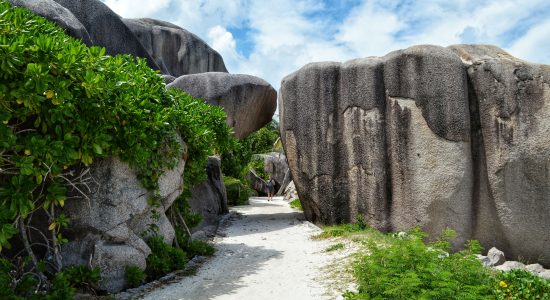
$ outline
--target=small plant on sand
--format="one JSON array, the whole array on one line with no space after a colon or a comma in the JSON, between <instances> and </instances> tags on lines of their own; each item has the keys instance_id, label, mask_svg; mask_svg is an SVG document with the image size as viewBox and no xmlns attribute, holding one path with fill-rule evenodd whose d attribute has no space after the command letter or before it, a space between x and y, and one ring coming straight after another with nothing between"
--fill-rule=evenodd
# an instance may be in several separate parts
<instances>
[{"instance_id":1,"label":"small plant on sand","mask_svg":"<svg viewBox=\"0 0 550 300\"><path fill-rule=\"evenodd\" d=\"M126 269L125 279L129 287L135 287L139 286L143 283L146 278L146 276L145 272L140 269L139 267L135 266L128 266Z\"/></svg>"},{"instance_id":2,"label":"small plant on sand","mask_svg":"<svg viewBox=\"0 0 550 300\"><path fill-rule=\"evenodd\" d=\"M323 251L325 252L330 252L343 249L345 248L345 245L342 243L338 243L333 245L328 247L328 248Z\"/></svg>"},{"instance_id":3,"label":"small plant on sand","mask_svg":"<svg viewBox=\"0 0 550 300\"><path fill-rule=\"evenodd\" d=\"M303 211L303 208L299 199L297 198L295 199L290 202L289 203L290 207Z\"/></svg>"}]
</instances>

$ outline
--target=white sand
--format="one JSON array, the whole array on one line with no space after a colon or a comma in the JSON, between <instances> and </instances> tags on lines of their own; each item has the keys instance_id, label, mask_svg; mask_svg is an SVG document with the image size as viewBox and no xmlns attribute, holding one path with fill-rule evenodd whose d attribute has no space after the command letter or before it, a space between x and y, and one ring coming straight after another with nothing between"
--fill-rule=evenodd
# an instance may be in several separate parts
<instances>
[{"instance_id":1,"label":"white sand","mask_svg":"<svg viewBox=\"0 0 550 300\"><path fill-rule=\"evenodd\" d=\"M334 258L332 254L323 252L332 242L311 240L309 236L321 232L319 228L304 220L302 213L289 207L280 197L269 203L265 198L251 198L250 205L231 208L239 214L230 219L230 224L220 230L226 237L216 237L215 244L217 250L216 255L200 267L196 275L183 278L181 281L164 286L149 293L141 299L187 299L191 300L210 299L257 299L261 300L278 299L330 299L329 294L335 294L325 288L329 285L324 279L321 283L320 278L326 277L326 269L322 271Z\"/></svg>"}]
</instances>

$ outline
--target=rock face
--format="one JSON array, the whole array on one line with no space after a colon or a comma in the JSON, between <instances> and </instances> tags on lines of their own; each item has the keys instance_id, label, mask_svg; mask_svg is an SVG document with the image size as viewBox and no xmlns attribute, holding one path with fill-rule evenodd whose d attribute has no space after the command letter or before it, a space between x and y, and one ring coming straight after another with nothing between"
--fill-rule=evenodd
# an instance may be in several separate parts
<instances>
[{"instance_id":1,"label":"rock face","mask_svg":"<svg viewBox=\"0 0 550 300\"><path fill-rule=\"evenodd\" d=\"M250 170L247 176L247 179L253 189L258 192L259 195L267 195L268 190L267 187L267 182L259 176L252 170Z\"/></svg>"},{"instance_id":2,"label":"rock face","mask_svg":"<svg viewBox=\"0 0 550 300\"><path fill-rule=\"evenodd\" d=\"M276 190L282 189L286 188L282 186L285 180L285 176L289 172L288 166L285 155L281 153L275 152L264 154L261 155L264 160L264 168L266 172L271 176L276 183Z\"/></svg>"},{"instance_id":3,"label":"rock face","mask_svg":"<svg viewBox=\"0 0 550 300\"><path fill-rule=\"evenodd\" d=\"M118 292L125 287L125 270L127 266L136 266L144 270L146 258L150 253L150 249L144 241L151 233L150 229L153 224L167 243L171 244L175 234L172 226L165 214L165 210L169 208L182 189L182 177L186 161L181 160L174 169L166 171L159 180L160 193L162 204L160 208L153 208L148 204L148 200L151 195L141 184L133 170L125 163L116 158L111 158L94 162L90 169L91 184L85 198L77 191L72 192L78 199L66 202L64 212L71 220L70 230L64 234L72 241L62 246L61 250L64 266L87 264L91 263L92 267L100 267L102 278L99 287L109 292ZM152 216L155 209L158 219Z\"/></svg>"},{"instance_id":4,"label":"rock face","mask_svg":"<svg viewBox=\"0 0 550 300\"><path fill-rule=\"evenodd\" d=\"M193 228L194 233L201 230L211 231L216 229L221 215L228 213L227 196L223 179L223 175L221 171L221 161L219 157L212 156L208 158L207 172L208 178L205 182L199 184L192 189L192 198L188 201L192 211L202 216L202 220L200 224Z\"/></svg>"},{"instance_id":5,"label":"rock face","mask_svg":"<svg viewBox=\"0 0 550 300\"><path fill-rule=\"evenodd\" d=\"M98 0L84 0L80 1L68 0L54 0L59 4L69 10L80 22L86 29L91 39L92 45L106 47L106 53L111 55L122 54L128 54L146 59L150 67L162 71L146 50L128 27L124 23L121 18L102 2Z\"/></svg>"},{"instance_id":6,"label":"rock face","mask_svg":"<svg viewBox=\"0 0 550 300\"><path fill-rule=\"evenodd\" d=\"M186 30L173 24L167 22L151 19L123 19L124 22L134 34L160 67L164 74L169 74L176 77L183 75L207 72L227 72L224 62L220 54L214 50L198 37Z\"/></svg>"},{"instance_id":7,"label":"rock face","mask_svg":"<svg viewBox=\"0 0 550 300\"><path fill-rule=\"evenodd\" d=\"M311 221L328 224L354 221L360 213L370 225L382 230L398 230L418 226L436 235L448 226L458 232L457 246L469 239L478 239L487 248L495 246L513 257L519 256L550 265L550 218L550 176L548 159L550 152L550 90L548 82L550 67L525 63L495 47L458 45L445 48L434 46L417 46L393 52L385 56L354 60L343 63L312 63L283 79L279 98L281 136L294 182L303 204L306 218Z\"/></svg>"},{"instance_id":8,"label":"rock face","mask_svg":"<svg viewBox=\"0 0 550 300\"><path fill-rule=\"evenodd\" d=\"M262 79L253 76L240 74L231 74L219 72L210 72L208 73L194 74L181 76L167 86L169 88L177 88L186 92L194 97L203 99L209 104L223 107L227 115L227 124L234 128L235 136L242 139L270 122L277 106L277 94L271 85Z\"/></svg>"}]
</instances>

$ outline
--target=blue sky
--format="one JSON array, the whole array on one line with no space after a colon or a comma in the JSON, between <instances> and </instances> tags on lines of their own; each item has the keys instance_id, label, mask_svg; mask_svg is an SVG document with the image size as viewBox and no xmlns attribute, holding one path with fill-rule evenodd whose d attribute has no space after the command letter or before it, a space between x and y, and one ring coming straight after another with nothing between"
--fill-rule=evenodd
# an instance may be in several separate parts
<instances>
[{"instance_id":1,"label":"blue sky","mask_svg":"<svg viewBox=\"0 0 550 300\"><path fill-rule=\"evenodd\" d=\"M102 0L121 16L130 18L149 17L171 22L196 34L221 53L230 72L250 74L262 77L278 89L282 78L310 62L317 61L343 61L359 57L380 56L395 50L418 44L432 44L444 46L461 43L494 44L527 61L550 64L550 0L513 1L509 0L491 1L456 0L452 1L436 0L428 1L352 0L150 0Z\"/></svg>"}]
</instances>

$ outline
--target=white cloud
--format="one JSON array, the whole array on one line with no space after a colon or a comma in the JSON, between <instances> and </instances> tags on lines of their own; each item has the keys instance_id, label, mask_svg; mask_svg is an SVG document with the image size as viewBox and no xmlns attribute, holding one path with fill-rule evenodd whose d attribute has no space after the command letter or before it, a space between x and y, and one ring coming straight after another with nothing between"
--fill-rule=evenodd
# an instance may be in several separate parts
<instances>
[{"instance_id":1,"label":"white cloud","mask_svg":"<svg viewBox=\"0 0 550 300\"><path fill-rule=\"evenodd\" d=\"M127 18L134 18L149 17L160 11L167 8L171 1L172 0L156 0L152 1L148 0L101 0L114 11L120 15Z\"/></svg>"},{"instance_id":2,"label":"white cloud","mask_svg":"<svg viewBox=\"0 0 550 300\"><path fill-rule=\"evenodd\" d=\"M550 19L537 25L532 28L523 36L517 40L515 42L509 49L510 53L513 55L526 60L534 62L550 64Z\"/></svg>"},{"instance_id":3,"label":"white cloud","mask_svg":"<svg viewBox=\"0 0 550 300\"><path fill-rule=\"evenodd\" d=\"M185 28L201 37L222 54L230 72L251 74L264 78L276 88L280 86L280 80L309 62L326 60L339 61L374 55L383 55L391 51L417 44L434 44L444 46L457 43L470 42L494 44L510 50L512 54L537 62L550 63L550 22L547 15L541 15L541 7L550 8L545 0L519 1L512 0L488 1L460 0L407 1L365 0L338 20L332 16L332 5L317 0L187 0L183 1L169 0L146 1L142 0L105 0L107 4L123 17L147 16L166 20ZM250 53L243 54L238 51L240 40L230 32L231 28L250 27L248 39L252 43ZM526 34L510 37L510 33L517 35L518 29Z\"/></svg>"}]
</instances>

